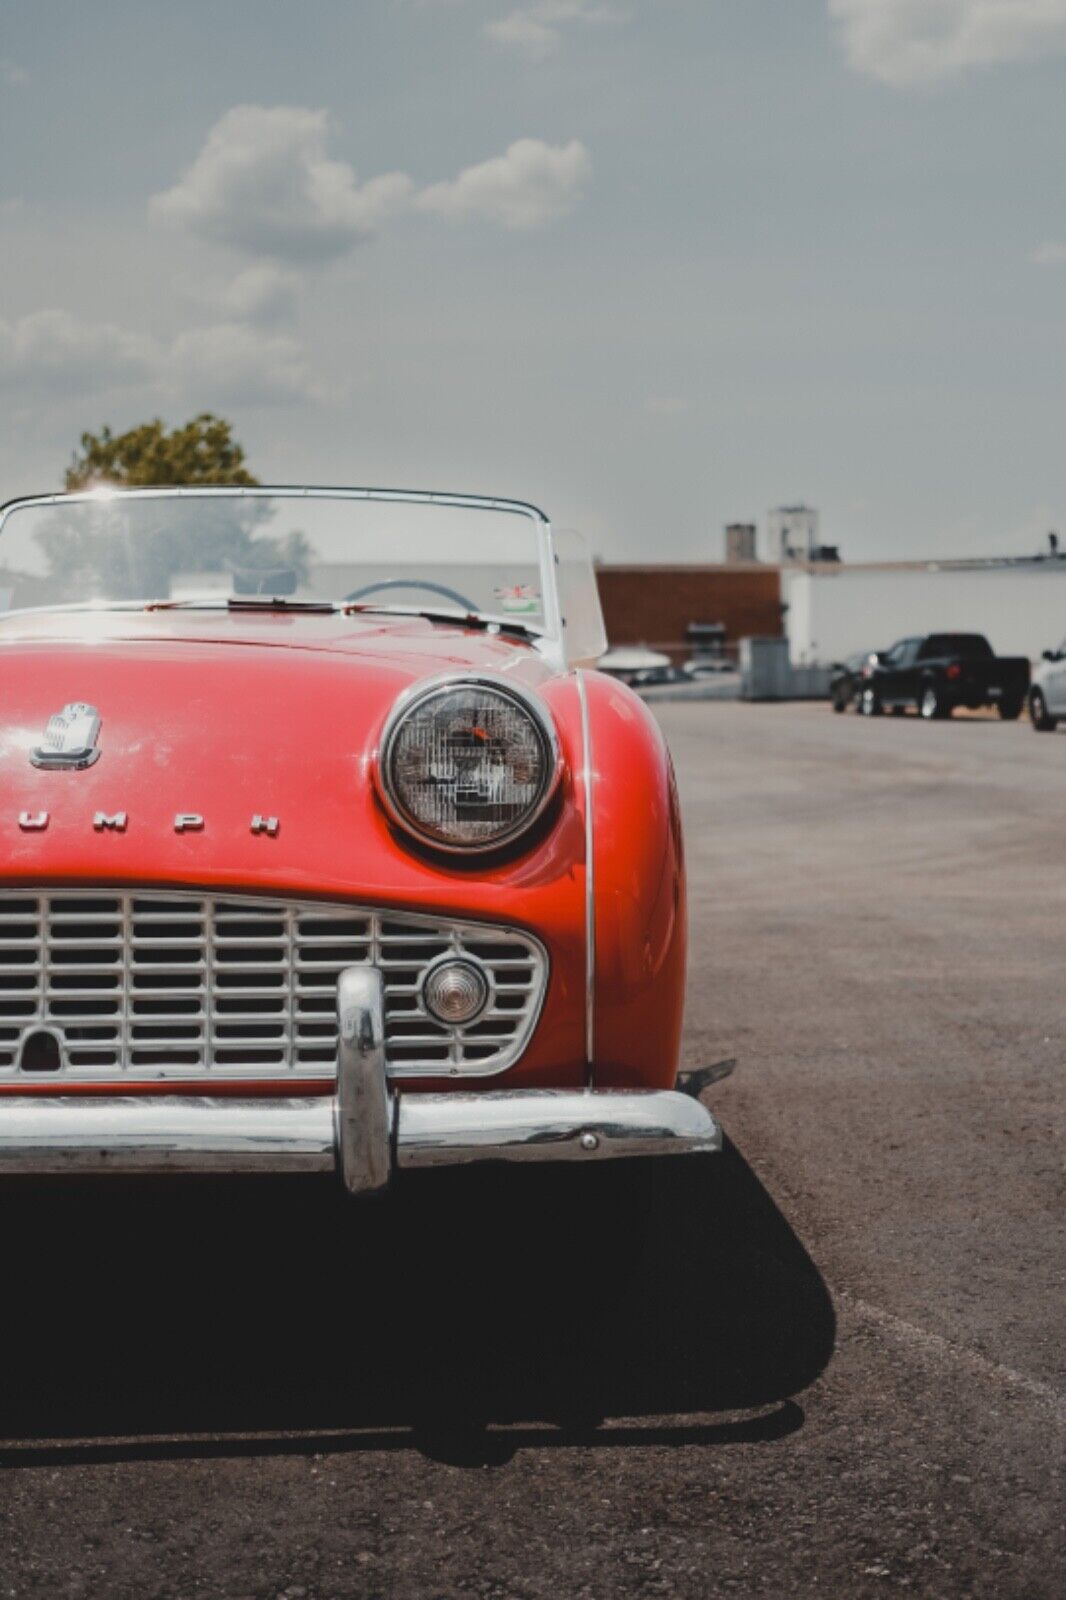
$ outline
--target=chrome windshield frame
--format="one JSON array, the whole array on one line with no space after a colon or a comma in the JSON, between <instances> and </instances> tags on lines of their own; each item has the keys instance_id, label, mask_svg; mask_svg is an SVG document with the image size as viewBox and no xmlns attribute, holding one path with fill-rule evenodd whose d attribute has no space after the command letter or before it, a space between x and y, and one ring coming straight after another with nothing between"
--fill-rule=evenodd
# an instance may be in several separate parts
<instances>
[{"instance_id":1,"label":"chrome windshield frame","mask_svg":"<svg viewBox=\"0 0 1066 1600\"><path fill-rule=\"evenodd\" d=\"M315 499L405 504L512 514L530 519L536 530L543 608L543 629L530 628L531 642L551 660L565 667L564 620L561 613L557 579L557 562L552 525L548 516L534 504L516 499L473 494L385 488L266 485L249 486L197 486L105 488L17 497L0 505L0 538L9 516L18 509L82 503L94 504L118 499L235 498ZM499 618L486 617L492 623Z\"/></svg>"}]
</instances>

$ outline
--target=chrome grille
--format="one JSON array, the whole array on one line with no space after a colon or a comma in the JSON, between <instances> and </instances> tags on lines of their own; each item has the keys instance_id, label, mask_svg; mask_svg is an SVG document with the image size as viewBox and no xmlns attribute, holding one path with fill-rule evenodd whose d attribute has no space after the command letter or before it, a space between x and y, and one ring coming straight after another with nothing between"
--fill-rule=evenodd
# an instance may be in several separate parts
<instances>
[{"instance_id":1,"label":"chrome grille","mask_svg":"<svg viewBox=\"0 0 1066 1600\"><path fill-rule=\"evenodd\" d=\"M50 892L0 891L0 1080L21 1077L90 1081L200 1078L320 1078L334 1073L337 1049L336 988L339 972L348 965L372 962L382 970L386 993L386 1051L391 1076L488 1075L511 1066L526 1045L543 999L548 963L539 942L514 930L336 904L275 902L249 897L208 897L192 894L80 890ZM429 963L450 952L478 958L490 981L490 1003L480 1018L463 1028L440 1024L424 1010L419 980Z\"/></svg>"}]
</instances>

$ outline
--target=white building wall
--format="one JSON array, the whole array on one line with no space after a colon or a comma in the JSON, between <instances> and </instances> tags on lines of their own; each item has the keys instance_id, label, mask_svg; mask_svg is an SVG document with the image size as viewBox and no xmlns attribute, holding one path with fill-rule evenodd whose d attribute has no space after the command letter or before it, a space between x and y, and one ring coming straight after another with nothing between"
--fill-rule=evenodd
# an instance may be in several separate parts
<instances>
[{"instance_id":1,"label":"white building wall","mask_svg":"<svg viewBox=\"0 0 1066 1600\"><path fill-rule=\"evenodd\" d=\"M842 567L826 573L782 572L782 597L787 607L785 622L793 665L826 665L859 650L886 648L902 636L941 631L981 632L987 636L997 654L1039 658L1045 648L1057 647L1066 637L1066 562L962 570L936 568L896 571Z\"/></svg>"}]
</instances>

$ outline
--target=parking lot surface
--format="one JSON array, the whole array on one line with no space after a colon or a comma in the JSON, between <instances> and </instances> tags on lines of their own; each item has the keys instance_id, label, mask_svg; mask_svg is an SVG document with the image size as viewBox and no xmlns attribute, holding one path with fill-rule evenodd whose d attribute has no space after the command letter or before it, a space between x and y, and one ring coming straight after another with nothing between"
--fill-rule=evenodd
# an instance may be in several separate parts
<instances>
[{"instance_id":1,"label":"parking lot surface","mask_svg":"<svg viewBox=\"0 0 1066 1600\"><path fill-rule=\"evenodd\" d=\"M382 1204L354 1209L317 1182L36 1184L0 1190L4 1290L0 1320L0 1595L240 1597L756 1595L1060 1597L1066 1589L1063 1128L1066 734L1038 738L1024 725L835 717L824 707L694 703L656 708L675 754L687 824L693 940L685 1063L737 1060L734 1073L706 1093L731 1138L722 1159L611 1172L418 1175Z\"/></svg>"}]
</instances>

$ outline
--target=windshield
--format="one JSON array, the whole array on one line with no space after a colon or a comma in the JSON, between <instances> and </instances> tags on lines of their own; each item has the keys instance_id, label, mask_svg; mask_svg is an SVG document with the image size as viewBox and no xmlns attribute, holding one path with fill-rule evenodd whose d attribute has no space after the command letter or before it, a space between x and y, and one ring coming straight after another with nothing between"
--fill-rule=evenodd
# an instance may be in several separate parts
<instances>
[{"instance_id":1,"label":"windshield","mask_svg":"<svg viewBox=\"0 0 1066 1600\"><path fill-rule=\"evenodd\" d=\"M277 491L96 492L12 505L0 526L0 613L30 608L139 606L164 603L224 609L234 601L346 602L378 608L478 615L543 633L555 620L544 592L544 574L553 572L546 555L546 524L532 509L506 503L390 497L369 492Z\"/></svg>"}]
</instances>

